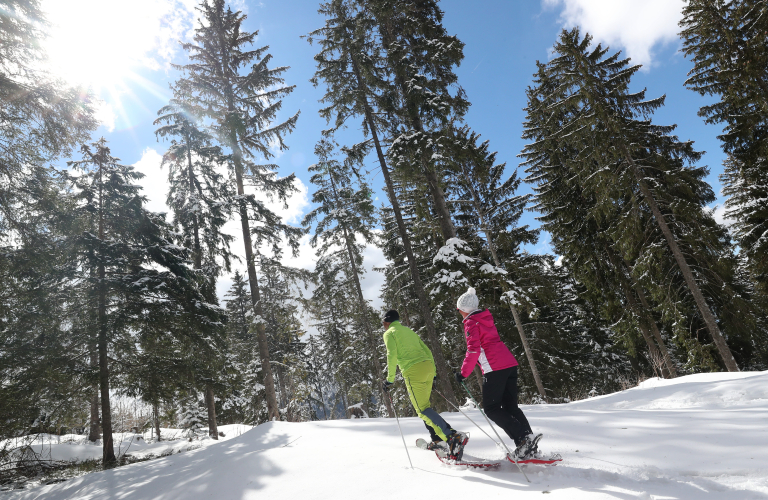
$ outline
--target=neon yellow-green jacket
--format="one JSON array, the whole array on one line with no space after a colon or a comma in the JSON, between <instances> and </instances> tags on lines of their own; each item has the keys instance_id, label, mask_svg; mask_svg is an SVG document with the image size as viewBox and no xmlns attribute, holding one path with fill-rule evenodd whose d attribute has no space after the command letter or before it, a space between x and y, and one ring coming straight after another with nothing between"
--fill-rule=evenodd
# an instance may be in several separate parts
<instances>
[{"instance_id":1,"label":"neon yellow-green jacket","mask_svg":"<svg viewBox=\"0 0 768 500\"><path fill-rule=\"evenodd\" d=\"M393 321L383 335L384 342L387 349L387 359L388 381L394 384L396 372L396 366L399 365L401 372L405 372L412 366L420 362L429 361L434 365L434 359L432 353L416 333L408 327L404 326L398 321Z\"/></svg>"}]
</instances>

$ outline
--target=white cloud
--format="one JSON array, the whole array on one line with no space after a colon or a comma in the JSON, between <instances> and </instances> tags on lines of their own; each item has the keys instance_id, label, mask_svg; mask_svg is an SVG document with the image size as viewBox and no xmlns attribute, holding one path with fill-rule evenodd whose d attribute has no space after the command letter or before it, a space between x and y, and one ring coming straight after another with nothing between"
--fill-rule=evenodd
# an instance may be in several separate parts
<instances>
[{"instance_id":1,"label":"white cloud","mask_svg":"<svg viewBox=\"0 0 768 500\"><path fill-rule=\"evenodd\" d=\"M112 105L104 101L98 101L96 111L94 116L96 120L110 132L115 131L116 114Z\"/></svg>"},{"instance_id":2,"label":"white cloud","mask_svg":"<svg viewBox=\"0 0 768 500\"><path fill-rule=\"evenodd\" d=\"M148 198L146 208L152 211L157 212L170 213L169 207L166 204L166 199L168 188L168 183L167 179L168 169L161 169L162 155L152 148L146 148L143 152L141 158L133 165L136 170L144 174L146 176L137 182L143 187L142 194Z\"/></svg>"},{"instance_id":3,"label":"white cloud","mask_svg":"<svg viewBox=\"0 0 768 500\"><path fill-rule=\"evenodd\" d=\"M631 58L633 63L646 66L652 65L654 48L676 40L680 30L678 23L682 16L683 0L542 0L545 7L562 8L560 19L567 29L578 25L583 33L588 32L594 37L595 41L610 45L614 49L624 48L627 56Z\"/></svg>"},{"instance_id":4,"label":"white cloud","mask_svg":"<svg viewBox=\"0 0 768 500\"><path fill-rule=\"evenodd\" d=\"M726 216L726 207L722 204L718 204L713 207L709 207L716 222L724 226L730 230L735 220Z\"/></svg>"}]
</instances>

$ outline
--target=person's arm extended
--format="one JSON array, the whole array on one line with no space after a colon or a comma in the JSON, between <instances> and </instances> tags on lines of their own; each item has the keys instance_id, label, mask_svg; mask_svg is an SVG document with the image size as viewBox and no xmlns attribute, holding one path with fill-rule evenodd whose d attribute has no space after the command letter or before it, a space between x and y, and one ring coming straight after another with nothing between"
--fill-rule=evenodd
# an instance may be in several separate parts
<instances>
[{"instance_id":1,"label":"person's arm extended","mask_svg":"<svg viewBox=\"0 0 768 500\"><path fill-rule=\"evenodd\" d=\"M474 325L467 330L467 351L461 369L461 375L466 378L471 374L473 369L479 358L481 352L480 333L478 326Z\"/></svg>"},{"instance_id":2,"label":"person's arm extended","mask_svg":"<svg viewBox=\"0 0 768 500\"><path fill-rule=\"evenodd\" d=\"M387 370L388 374L387 379L390 383L394 383L396 374L397 360L397 343L394 337L395 336L388 331L384 335L384 341L387 351Z\"/></svg>"}]
</instances>

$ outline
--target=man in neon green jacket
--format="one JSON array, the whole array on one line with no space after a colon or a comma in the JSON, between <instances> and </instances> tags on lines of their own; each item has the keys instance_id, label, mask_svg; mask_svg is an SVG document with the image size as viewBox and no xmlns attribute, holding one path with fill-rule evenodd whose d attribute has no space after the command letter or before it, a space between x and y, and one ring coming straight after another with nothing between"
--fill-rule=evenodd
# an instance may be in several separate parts
<instances>
[{"instance_id":1,"label":"man in neon green jacket","mask_svg":"<svg viewBox=\"0 0 768 500\"><path fill-rule=\"evenodd\" d=\"M400 323L398 311L390 310L385 315L382 322L385 329L383 337L387 352L387 364L388 376L384 384L384 390L388 393L389 387L395 382L396 366L400 367L411 402L419 417L425 422L433 441L428 445L429 449L443 448L453 459L461 459L464 447L468 439L468 435L454 430L430 405L431 390L436 371L433 355L429 349L414 331Z\"/></svg>"}]
</instances>

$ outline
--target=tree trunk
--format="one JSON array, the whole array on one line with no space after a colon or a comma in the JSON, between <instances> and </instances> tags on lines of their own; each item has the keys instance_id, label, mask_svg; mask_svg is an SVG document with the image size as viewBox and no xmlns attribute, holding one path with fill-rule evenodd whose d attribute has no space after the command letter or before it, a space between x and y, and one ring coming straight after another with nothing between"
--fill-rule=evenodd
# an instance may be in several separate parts
<instances>
[{"instance_id":1,"label":"tree trunk","mask_svg":"<svg viewBox=\"0 0 768 500\"><path fill-rule=\"evenodd\" d=\"M453 404L457 404L455 395L451 385L446 362L442 352L442 347L438 339L431 312L430 303L423 286L415 259L397 198L377 132L377 128L369 105L365 97L365 92L361 92L366 118L372 137L395 217L399 233L409 265L422 316L426 326L428 341L431 347L435 361L439 384L445 397ZM364 87L355 59L352 58L353 67L358 84L358 88L362 91Z\"/></svg>"},{"instance_id":2,"label":"tree trunk","mask_svg":"<svg viewBox=\"0 0 768 500\"><path fill-rule=\"evenodd\" d=\"M691 292L708 329L728 371L733 372L740 371L732 354L717 324L717 320L709 307L675 238L658 206L650 189L644 182L640 171L625 145L624 153L627 160L631 165L640 189L660 228Z\"/></svg>"},{"instance_id":3,"label":"tree trunk","mask_svg":"<svg viewBox=\"0 0 768 500\"><path fill-rule=\"evenodd\" d=\"M480 400L482 401L483 393L483 376L481 370L478 365L475 365L473 372L475 376L477 384L478 384L480 396Z\"/></svg>"},{"instance_id":4,"label":"tree trunk","mask_svg":"<svg viewBox=\"0 0 768 500\"><path fill-rule=\"evenodd\" d=\"M99 381L101 400L101 422L103 434L102 442L103 448L103 465L110 465L116 462L116 458L113 445L112 426L109 387L108 346L108 329L106 309L106 271L103 262L98 263L98 275L99 279L98 288L98 347ZM99 163L99 254L102 260L104 259L104 241L105 235L103 197L103 166Z\"/></svg>"},{"instance_id":5,"label":"tree trunk","mask_svg":"<svg viewBox=\"0 0 768 500\"><path fill-rule=\"evenodd\" d=\"M635 290L642 305L649 317L652 332L661 350L670 373L673 378L677 376L676 368L666 347L656 322L652 319L651 312L652 309L648 303L642 288L638 282L633 279Z\"/></svg>"},{"instance_id":6,"label":"tree trunk","mask_svg":"<svg viewBox=\"0 0 768 500\"><path fill-rule=\"evenodd\" d=\"M215 398L213 388L211 385L207 385L205 392L205 400L207 409L209 429L209 436L214 439L218 441L218 430L216 421L215 402Z\"/></svg>"},{"instance_id":7,"label":"tree trunk","mask_svg":"<svg viewBox=\"0 0 768 500\"><path fill-rule=\"evenodd\" d=\"M269 420L279 420L279 411L277 402L273 375L270 360L268 344L263 319L263 312L260 300L260 292L255 267L251 236L246 204L241 200L239 204L239 208L251 296L252 304L255 316L254 321L256 328L256 335L261 362ZM238 196L244 196L243 172L240 152L235 139L233 148Z\"/></svg>"},{"instance_id":8,"label":"tree trunk","mask_svg":"<svg viewBox=\"0 0 768 500\"><path fill-rule=\"evenodd\" d=\"M205 389L205 398L207 409L207 420L209 432L209 436L218 441L218 433L215 408L215 399L212 386L208 384ZM199 235L200 227L197 212L193 217L193 261L194 269L198 270L202 270L202 252ZM194 178L194 173L190 147L189 147L191 139L187 135L187 149L189 194L195 193L196 189ZM215 277L210 278L215 282Z\"/></svg>"},{"instance_id":9,"label":"tree trunk","mask_svg":"<svg viewBox=\"0 0 768 500\"><path fill-rule=\"evenodd\" d=\"M625 267L621 266L615 254L605 241L602 241L606 253L615 270L617 278L620 283L629 307L638 319L638 323L641 333L647 344L653 365L655 359L663 359L665 365L661 367L663 378L674 378L676 373L675 369L665 345L660 337L657 339L658 345L654 343L653 339L649 330L649 324L658 332L658 329L648 307L641 307L633 295L627 280L631 280L633 286L636 291L642 290L640 286Z\"/></svg>"},{"instance_id":10,"label":"tree trunk","mask_svg":"<svg viewBox=\"0 0 768 500\"><path fill-rule=\"evenodd\" d=\"M99 438L100 423L99 412L99 391L97 384L94 388L94 392L91 399L90 410L90 423L88 440L94 444Z\"/></svg>"},{"instance_id":11,"label":"tree trunk","mask_svg":"<svg viewBox=\"0 0 768 500\"><path fill-rule=\"evenodd\" d=\"M99 384L94 384L90 407L90 423L88 440L94 444L99 439L100 435L99 397ZM94 369L98 367L98 360L97 345L93 345L93 349L90 356L90 366Z\"/></svg>"},{"instance_id":12,"label":"tree trunk","mask_svg":"<svg viewBox=\"0 0 768 500\"><path fill-rule=\"evenodd\" d=\"M153 424L155 429L156 435L156 441L159 442L161 441L161 435L159 415L159 405L155 402L153 405Z\"/></svg>"}]
</instances>

